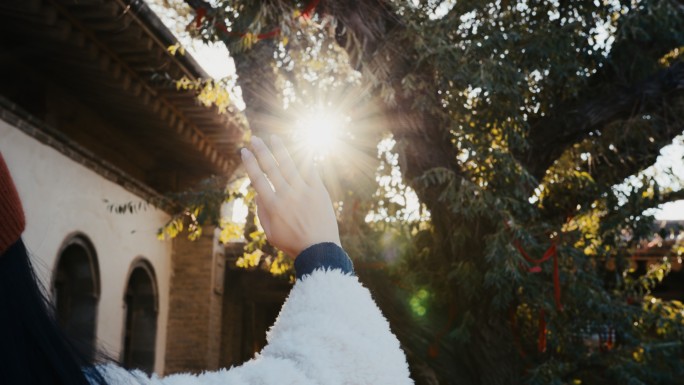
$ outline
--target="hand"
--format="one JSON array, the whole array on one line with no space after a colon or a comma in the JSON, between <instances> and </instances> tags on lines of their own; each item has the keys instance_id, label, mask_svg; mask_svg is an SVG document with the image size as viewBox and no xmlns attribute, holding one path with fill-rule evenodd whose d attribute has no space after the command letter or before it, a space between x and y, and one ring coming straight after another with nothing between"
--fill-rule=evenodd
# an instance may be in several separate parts
<instances>
[{"instance_id":1,"label":"hand","mask_svg":"<svg viewBox=\"0 0 684 385\"><path fill-rule=\"evenodd\" d=\"M269 242L295 259L305 249L317 243L330 242L340 245L339 231L330 196L311 163L302 174L296 167L283 143L274 135L271 141L273 154L259 137L252 137L252 143L256 156L244 147L241 151L242 159L251 182L257 193L257 214Z\"/></svg>"}]
</instances>

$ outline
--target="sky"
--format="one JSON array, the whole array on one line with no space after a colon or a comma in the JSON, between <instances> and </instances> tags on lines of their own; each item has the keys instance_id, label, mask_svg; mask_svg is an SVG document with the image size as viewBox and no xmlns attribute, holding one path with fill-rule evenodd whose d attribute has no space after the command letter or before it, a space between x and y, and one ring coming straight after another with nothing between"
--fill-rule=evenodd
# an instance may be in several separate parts
<instances>
[{"instance_id":1,"label":"sky","mask_svg":"<svg viewBox=\"0 0 684 385\"><path fill-rule=\"evenodd\" d=\"M645 172L654 172L659 183L671 187L674 191L684 187L681 181L677 181L671 182L672 179L680 178L684 178L684 136L680 135L672 144L661 149L661 154L655 164ZM663 205L655 214L656 219L663 220L680 220L684 219L684 200L679 201ZM669 177L666 175L670 169L675 178Z\"/></svg>"}]
</instances>

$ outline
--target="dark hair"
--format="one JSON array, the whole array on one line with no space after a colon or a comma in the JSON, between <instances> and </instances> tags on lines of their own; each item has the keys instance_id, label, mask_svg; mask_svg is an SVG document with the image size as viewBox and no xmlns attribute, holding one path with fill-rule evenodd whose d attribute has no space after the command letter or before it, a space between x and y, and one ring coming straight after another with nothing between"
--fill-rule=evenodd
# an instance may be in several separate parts
<instances>
[{"instance_id":1,"label":"dark hair","mask_svg":"<svg viewBox=\"0 0 684 385\"><path fill-rule=\"evenodd\" d=\"M60 328L55 318L53 308L49 303L40 284L35 275L25 246L20 239L8 249L0 258L0 383L9 385L18 384L27 385L38 384L81 385L106 384L105 380L93 363L80 354L73 344Z\"/></svg>"}]
</instances>

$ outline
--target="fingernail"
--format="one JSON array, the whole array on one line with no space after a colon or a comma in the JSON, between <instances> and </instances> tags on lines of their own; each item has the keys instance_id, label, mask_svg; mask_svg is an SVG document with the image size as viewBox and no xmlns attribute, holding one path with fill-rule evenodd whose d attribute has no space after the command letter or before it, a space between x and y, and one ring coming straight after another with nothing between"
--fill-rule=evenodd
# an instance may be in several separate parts
<instances>
[{"instance_id":1,"label":"fingernail","mask_svg":"<svg viewBox=\"0 0 684 385\"><path fill-rule=\"evenodd\" d=\"M249 152L250 151L245 148L242 148L240 151L241 156L243 159L248 156Z\"/></svg>"},{"instance_id":2,"label":"fingernail","mask_svg":"<svg viewBox=\"0 0 684 385\"><path fill-rule=\"evenodd\" d=\"M252 141L254 144L255 140L257 142L262 142L263 144L263 140L260 137L256 136L253 135L252 137Z\"/></svg>"}]
</instances>

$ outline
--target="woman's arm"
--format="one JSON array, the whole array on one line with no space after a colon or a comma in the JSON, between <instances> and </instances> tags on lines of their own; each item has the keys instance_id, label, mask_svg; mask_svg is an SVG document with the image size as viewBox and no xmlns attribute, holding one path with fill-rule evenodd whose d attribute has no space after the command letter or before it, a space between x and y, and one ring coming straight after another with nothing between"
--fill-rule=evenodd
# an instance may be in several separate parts
<instances>
[{"instance_id":1,"label":"woman's arm","mask_svg":"<svg viewBox=\"0 0 684 385\"><path fill-rule=\"evenodd\" d=\"M273 154L258 137L253 142L256 158L247 149L243 150L243 159L246 169L259 198L258 215L270 243L295 257L295 267L298 279L267 337L268 344L255 359L232 371L251 380L251 376L260 376L271 366L291 365L295 370L288 372L293 376L291 383L336 384L411 384L405 356L396 337L392 334L388 323L371 297L370 292L362 286L354 275L351 260L341 248L338 227L329 194L311 164L303 174L296 168L283 144L276 138L272 139ZM273 377L274 383L290 383L282 377ZM260 383L258 377L249 382Z\"/></svg>"},{"instance_id":2,"label":"woman's arm","mask_svg":"<svg viewBox=\"0 0 684 385\"><path fill-rule=\"evenodd\" d=\"M270 243L292 256L296 256L295 265L297 280L275 323L267 334L267 345L255 358L238 367L205 373L198 376L183 374L170 376L161 380L152 378L151 383L161 383L169 385L250 384L308 384L325 385L350 384L397 385L412 384L404 354L397 339L366 288L362 286L354 274L351 260L341 248L336 220L330 198L322 182L312 167L303 173L296 168L283 144L273 139L273 154L259 138L253 138L253 144L256 156L244 148L242 156L246 170L258 195L258 215Z\"/></svg>"}]
</instances>

